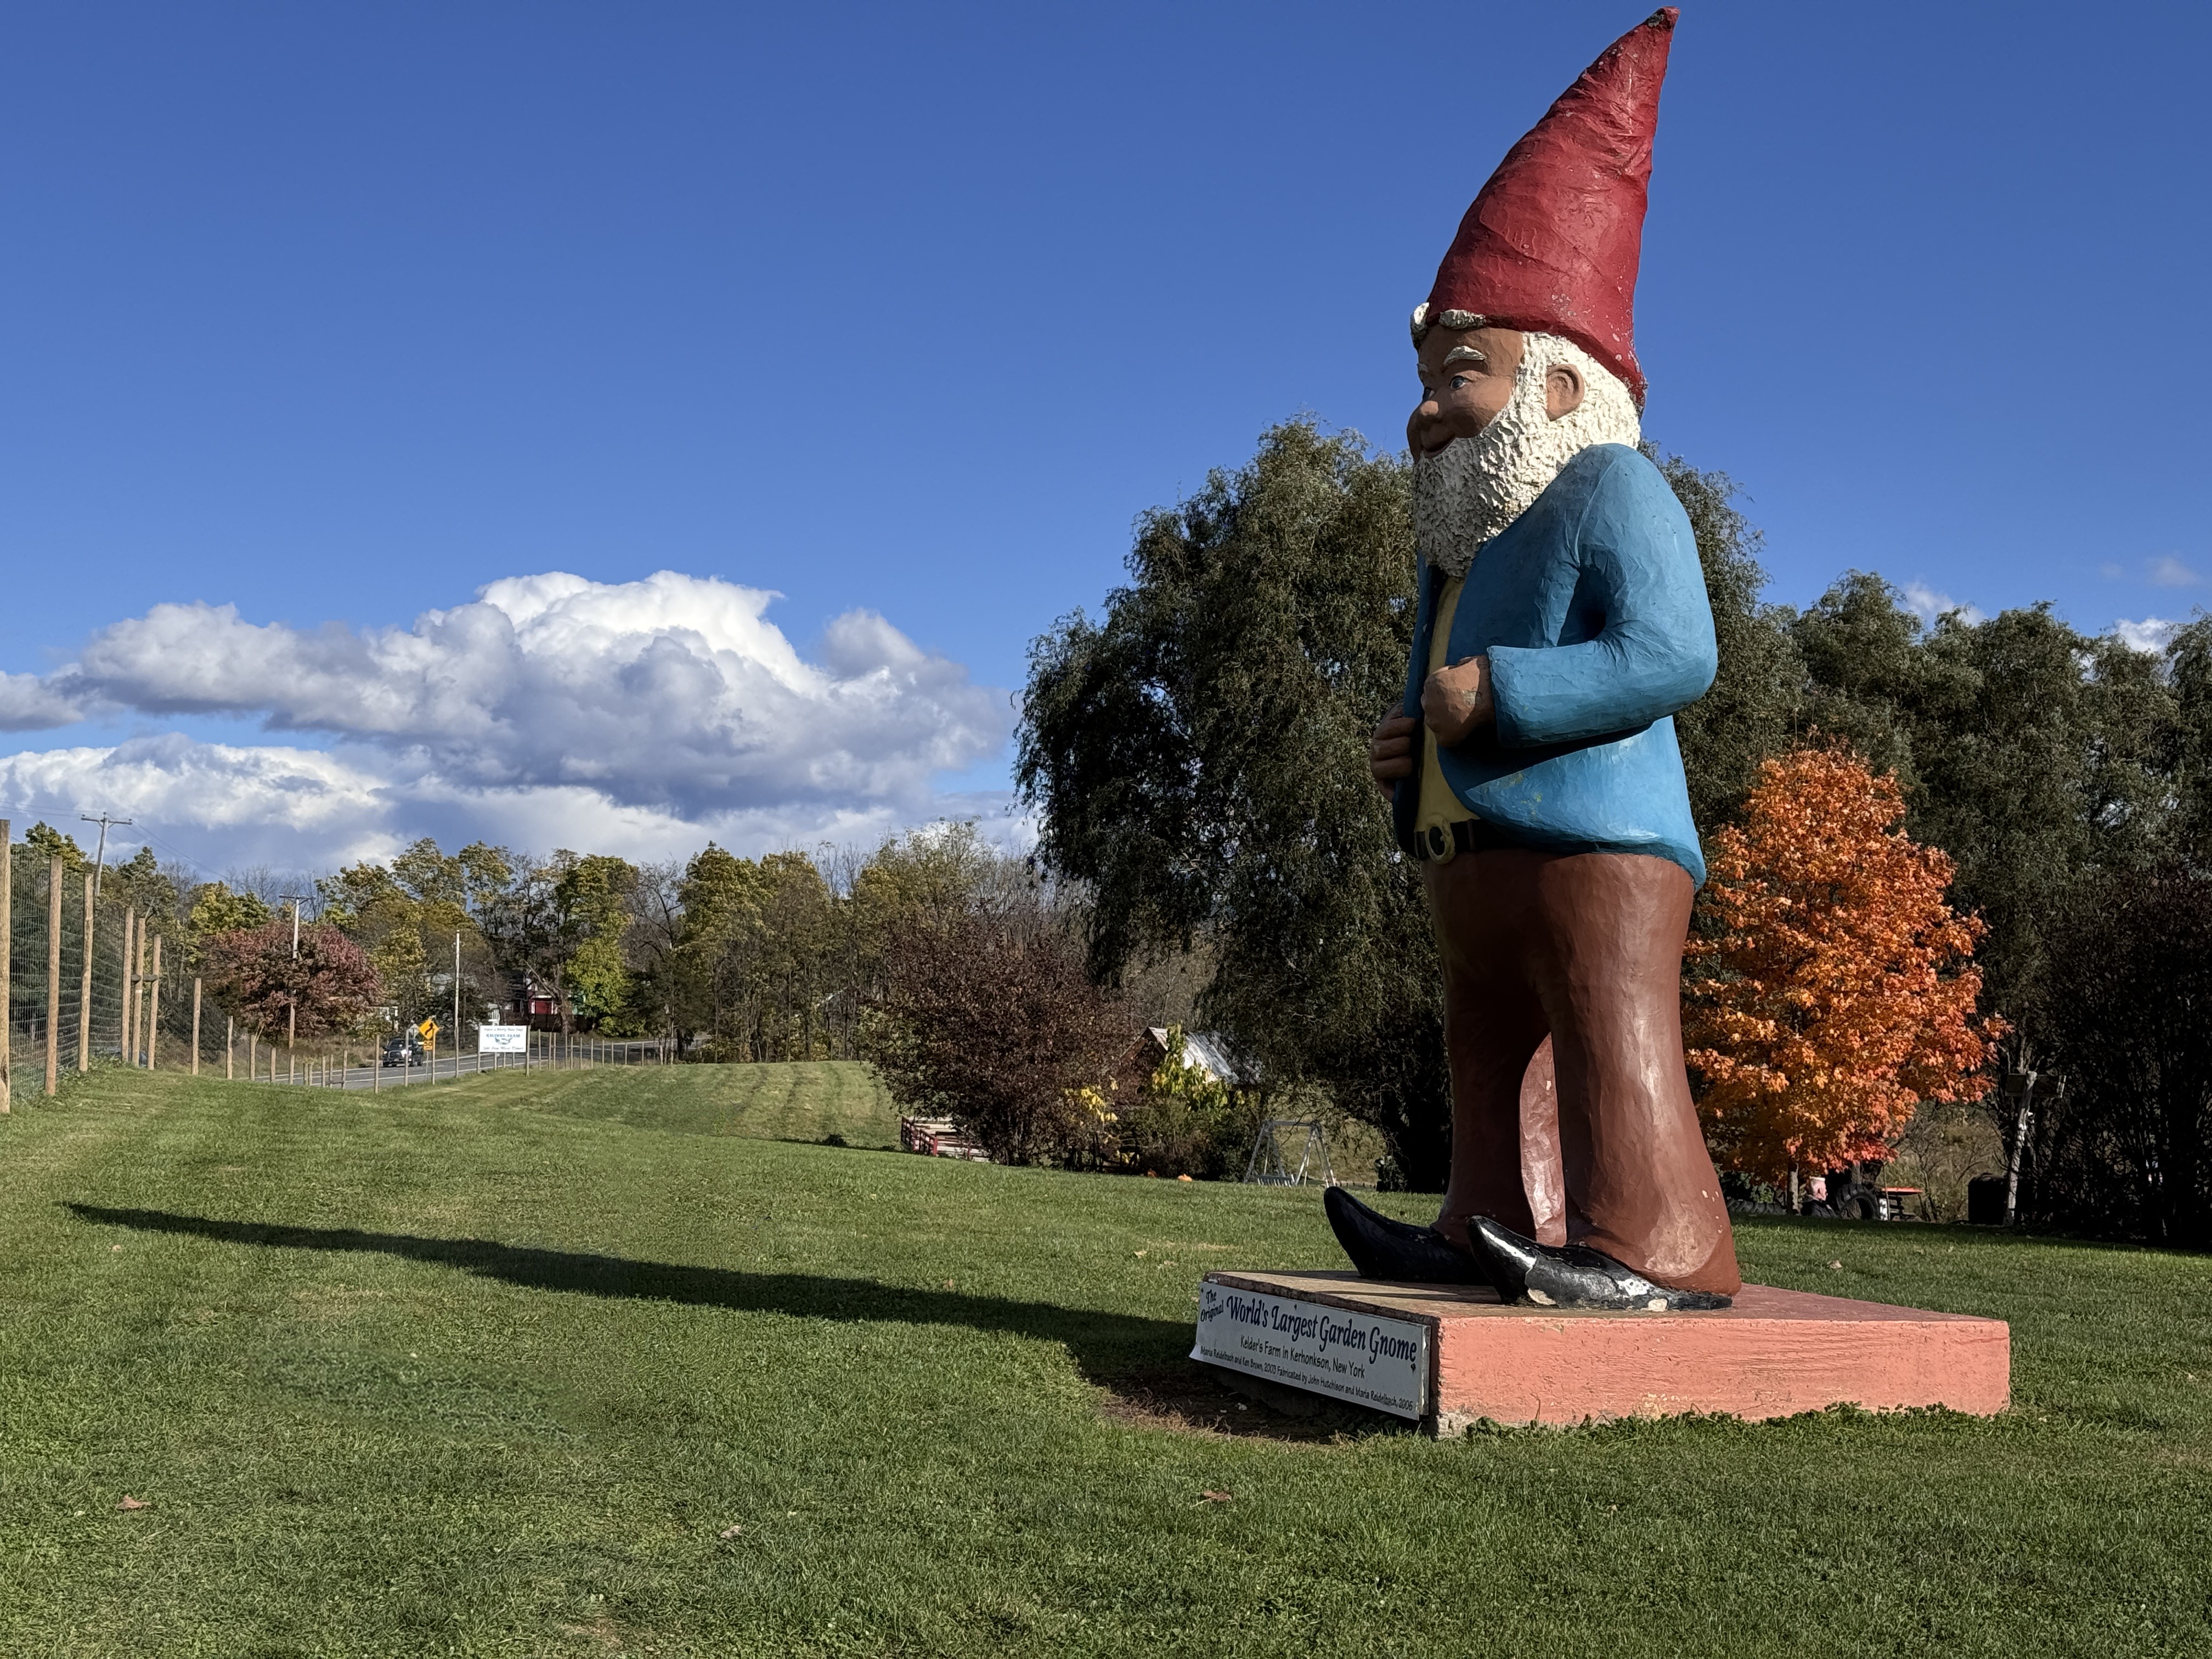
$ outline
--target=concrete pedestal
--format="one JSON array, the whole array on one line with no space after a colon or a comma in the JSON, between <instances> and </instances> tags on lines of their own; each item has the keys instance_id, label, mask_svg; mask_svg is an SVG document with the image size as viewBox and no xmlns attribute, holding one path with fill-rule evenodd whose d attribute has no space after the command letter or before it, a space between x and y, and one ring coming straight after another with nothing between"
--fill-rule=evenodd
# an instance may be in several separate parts
<instances>
[{"instance_id":1,"label":"concrete pedestal","mask_svg":"<svg viewBox=\"0 0 2212 1659\"><path fill-rule=\"evenodd\" d=\"M1418 1407L1402 1386L1388 1408L1419 1419L1430 1431L1453 1434L1482 1419L1516 1425L1703 1413L1765 1419L1847 1403L1877 1411L1934 1405L1981 1416L2003 1410L2009 1398L2009 1331L2003 1322L1747 1285L1729 1310L1679 1314L1577 1312L1503 1305L1491 1290L1370 1282L1347 1273L1206 1274L1200 1291L1207 1310L1234 1304L1242 1325L1202 1320L1200 1357L1227 1370L1340 1398L1357 1397L1327 1372L1363 1379L1384 1369L1367 1363L1363 1344L1390 1355L1406 1352L1405 1337L1425 1331L1425 1392Z\"/></svg>"}]
</instances>

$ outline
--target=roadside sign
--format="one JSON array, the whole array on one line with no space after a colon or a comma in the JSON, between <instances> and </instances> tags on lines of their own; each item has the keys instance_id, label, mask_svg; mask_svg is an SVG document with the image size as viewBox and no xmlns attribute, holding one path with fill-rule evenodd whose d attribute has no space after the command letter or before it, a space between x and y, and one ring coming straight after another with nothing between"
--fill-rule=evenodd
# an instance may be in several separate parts
<instances>
[{"instance_id":1,"label":"roadside sign","mask_svg":"<svg viewBox=\"0 0 2212 1659\"><path fill-rule=\"evenodd\" d=\"M479 1054L521 1054L526 1052L529 1028L526 1025L487 1025L478 1026Z\"/></svg>"}]
</instances>

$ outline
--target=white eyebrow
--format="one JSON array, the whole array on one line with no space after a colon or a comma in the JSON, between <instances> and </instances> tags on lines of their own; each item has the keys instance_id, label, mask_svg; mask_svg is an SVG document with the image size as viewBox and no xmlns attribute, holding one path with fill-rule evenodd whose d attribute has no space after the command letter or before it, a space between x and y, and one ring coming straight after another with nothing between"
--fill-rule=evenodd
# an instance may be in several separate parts
<instances>
[{"instance_id":1,"label":"white eyebrow","mask_svg":"<svg viewBox=\"0 0 2212 1659\"><path fill-rule=\"evenodd\" d=\"M1487 363L1486 355L1474 348L1463 344L1454 348L1448 353L1443 362L1443 367L1448 368L1454 362L1463 360Z\"/></svg>"}]
</instances>

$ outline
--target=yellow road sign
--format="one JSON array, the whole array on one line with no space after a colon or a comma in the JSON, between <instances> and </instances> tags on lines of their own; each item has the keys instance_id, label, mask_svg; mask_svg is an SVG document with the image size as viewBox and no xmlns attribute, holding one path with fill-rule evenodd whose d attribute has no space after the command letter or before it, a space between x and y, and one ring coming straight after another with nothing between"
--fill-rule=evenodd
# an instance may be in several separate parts
<instances>
[{"instance_id":1,"label":"yellow road sign","mask_svg":"<svg viewBox=\"0 0 2212 1659\"><path fill-rule=\"evenodd\" d=\"M440 1030L439 1024L434 1018L427 1018L416 1027L418 1032L427 1042L434 1041Z\"/></svg>"}]
</instances>

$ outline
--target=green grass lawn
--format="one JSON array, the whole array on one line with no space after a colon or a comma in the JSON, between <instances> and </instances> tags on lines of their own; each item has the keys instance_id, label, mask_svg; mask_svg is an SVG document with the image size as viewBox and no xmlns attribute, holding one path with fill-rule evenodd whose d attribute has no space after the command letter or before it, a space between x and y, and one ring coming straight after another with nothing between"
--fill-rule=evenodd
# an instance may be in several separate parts
<instances>
[{"instance_id":1,"label":"green grass lawn","mask_svg":"<svg viewBox=\"0 0 2212 1659\"><path fill-rule=\"evenodd\" d=\"M1741 1235L1747 1274L1766 1282L2002 1316L2014 1322L2015 1409L1998 1420L1835 1413L1761 1426L1707 1419L1498 1433L1444 1443L1370 1426L1320 1435L1191 1381L1187 1352L1195 1279L1206 1267L1335 1266L1316 1193L1018 1171L896 1155L881 1093L856 1067L763 1066L510 1075L369 1097L104 1072L0 1123L0 1651L10 1655L1265 1655L2212 1654L2212 1261L1929 1228L1761 1224Z\"/></svg>"}]
</instances>

